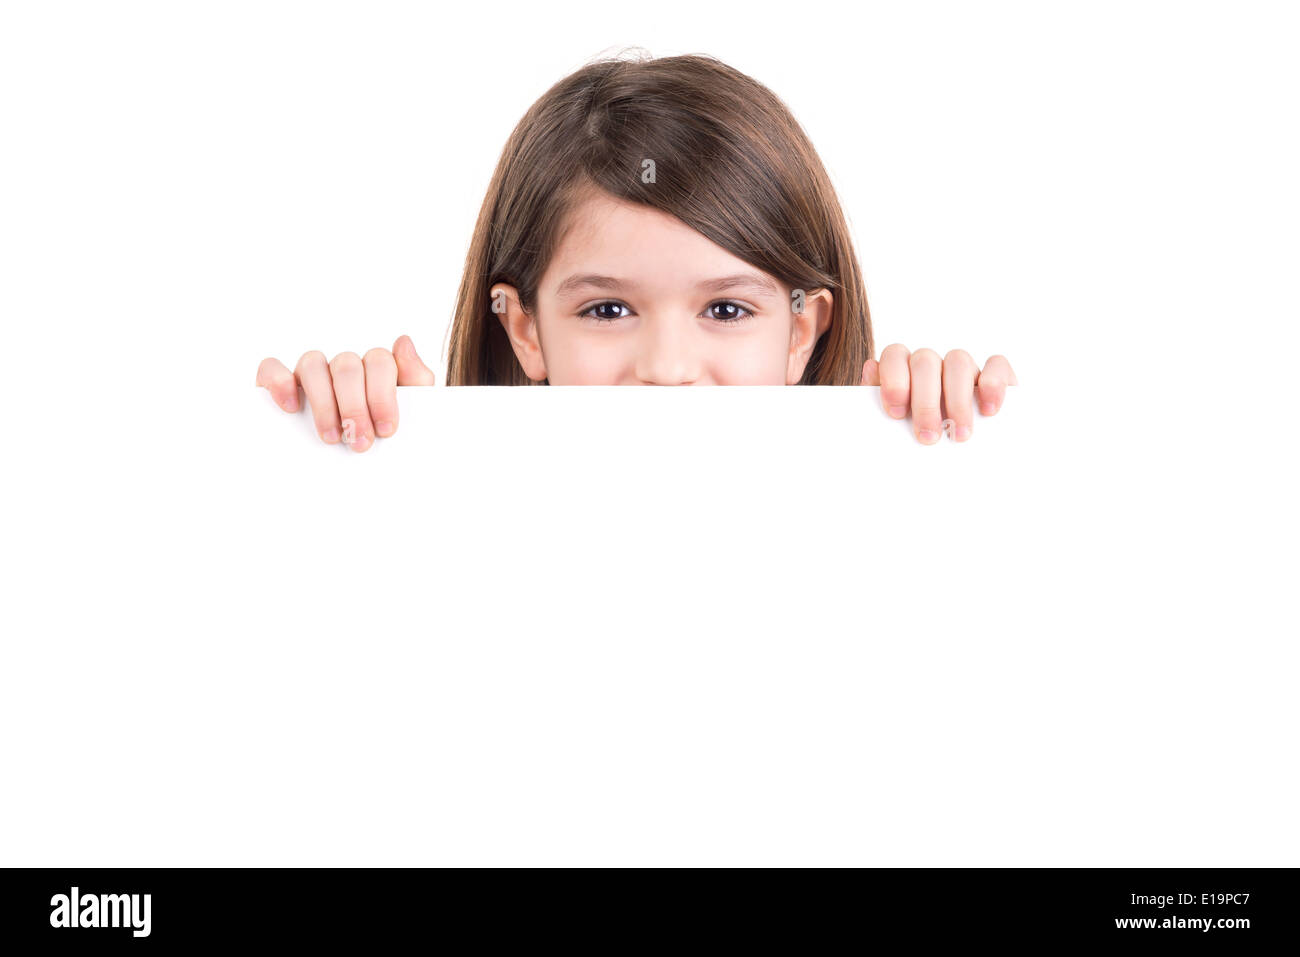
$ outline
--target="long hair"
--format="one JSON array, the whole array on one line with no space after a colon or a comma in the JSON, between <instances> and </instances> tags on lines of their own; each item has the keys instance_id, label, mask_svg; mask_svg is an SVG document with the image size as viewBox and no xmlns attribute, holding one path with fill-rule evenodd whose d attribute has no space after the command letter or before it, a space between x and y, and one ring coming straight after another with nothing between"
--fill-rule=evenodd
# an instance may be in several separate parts
<instances>
[{"instance_id":1,"label":"long hair","mask_svg":"<svg viewBox=\"0 0 1300 957\"><path fill-rule=\"evenodd\" d=\"M809 140L784 103L765 86L710 56L690 55L651 59L600 59L559 80L525 113L506 143L483 201L469 248L449 336L447 385L533 385L521 368L498 316L491 309L490 288L499 281L513 285L526 312L535 310L537 290L574 205L593 186L621 200L644 205L672 215L745 262L773 276L792 289L829 289L833 295L832 321L817 342L799 384L859 385L865 361L874 355L865 288L843 213L829 178ZM643 182L644 159L654 160L654 182Z\"/></svg>"}]
</instances>

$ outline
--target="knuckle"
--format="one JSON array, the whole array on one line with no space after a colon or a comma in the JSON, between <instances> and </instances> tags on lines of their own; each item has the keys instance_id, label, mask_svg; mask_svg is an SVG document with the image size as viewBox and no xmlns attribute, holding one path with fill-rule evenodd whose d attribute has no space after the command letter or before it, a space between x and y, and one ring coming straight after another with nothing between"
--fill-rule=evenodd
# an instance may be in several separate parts
<instances>
[{"instance_id":1,"label":"knuckle","mask_svg":"<svg viewBox=\"0 0 1300 957\"><path fill-rule=\"evenodd\" d=\"M350 408L344 409L340 408L340 417L343 422L351 422L359 433L368 429L370 425L369 414L367 409L363 408Z\"/></svg>"},{"instance_id":2,"label":"knuckle","mask_svg":"<svg viewBox=\"0 0 1300 957\"><path fill-rule=\"evenodd\" d=\"M329 364L332 372L345 371L358 368L361 364L360 357L354 352L341 352L332 359Z\"/></svg>"},{"instance_id":3,"label":"knuckle","mask_svg":"<svg viewBox=\"0 0 1300 957\"><path fill-rule=\"evenodd\" d=\"M942 391L944 399L959 402L973 393L976 381L973 371L965 369L950 368L945 366L942 378Z\"/></svg>"}]
</instances>

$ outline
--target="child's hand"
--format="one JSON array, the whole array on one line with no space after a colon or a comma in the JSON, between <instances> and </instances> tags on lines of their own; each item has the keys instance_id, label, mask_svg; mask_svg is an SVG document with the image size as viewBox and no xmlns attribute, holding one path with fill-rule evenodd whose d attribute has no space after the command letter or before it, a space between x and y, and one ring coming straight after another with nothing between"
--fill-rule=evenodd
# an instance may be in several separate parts
<instances>
[{"instance_id":1,"label":"child's hand","mask_svg":"<svg viewBox=\"0 0 1300 957\"><path fill-rule=\"evenodd\" d=\"M982 372L969 354L961 350L950 351L942 359L934 350L922 349L912 353L899 343L884 348L879 361L869 360L864 364L862 385L880 386L882 405L891 417L899 419L906 417L910 403L914 435L924 444L935 444L944 430L944 421L951 420L952 437L959 442L969 439L973 425L973 398L977 398L982 415L994 415L1003 403L1007 386L1019 384L1006 358L998 354L989 358Z\"/></svg>"},{"instance_id":2,"label":"child's hand","mask_svg":"<svg viewBox=\"0 0 1300 957\"><path fill-rule=\"evenodd\" d=\"M342 440L357 452L366 451L373 443L376 435L391 436L397 428L398 414L395 389L397 385L434 385L435 375L420 359L410 338L404 335L397 339L391 352L378 348L372 349L362 358L351 352L341 353L328 363L320 351L312 351L302 355L293 373L275 358L267 358L259 365L256 384L267 388L278 405L286 412L299 412L298 385L302 386L313 413L317 433L324 442L334 444Z\"/></svg>"}]
</instances>

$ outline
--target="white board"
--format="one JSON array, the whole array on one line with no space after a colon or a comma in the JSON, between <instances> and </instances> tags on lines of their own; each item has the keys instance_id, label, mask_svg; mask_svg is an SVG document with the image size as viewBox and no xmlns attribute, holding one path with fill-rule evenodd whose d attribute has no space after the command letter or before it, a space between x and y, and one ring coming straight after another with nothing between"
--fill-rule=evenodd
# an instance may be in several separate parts
<instances>
[{"instance_id":1,"label":"white board","mask_svg":"<svg viewBox=\"0 0 1300 957\"><path fill-rule=\"evenodd\" d=\"M1257 667L1277 632L1234 601L1233 584L1166 602L1201 558L1157 521L1118 543L1114 534L1144 519L1051 436L1035 390L1019 386L966 444L918 445L905 424L884 417L874 388L402 388L399 433L362 455L317 441L307 415L287 416L252 388L226 442L184 433L159 441L136 470L122 457L42 521L17 526L29 558L13 592L26 625L5 672L4 718L34 732L8 742L15 819L30 822L5 848L10 864L535 863L1091 863L1265 861L1294 850L1294 837L1246 824L1194 846L1185 840L1197 817L1249 795L1262 821L1283 819L1291 777L1273 761L1288 701L1282 671ZM89 794L111 828L68 826ZM1214 655L1229 619L1235 626L1233 656Z\"/></svg>"}]
</instances>

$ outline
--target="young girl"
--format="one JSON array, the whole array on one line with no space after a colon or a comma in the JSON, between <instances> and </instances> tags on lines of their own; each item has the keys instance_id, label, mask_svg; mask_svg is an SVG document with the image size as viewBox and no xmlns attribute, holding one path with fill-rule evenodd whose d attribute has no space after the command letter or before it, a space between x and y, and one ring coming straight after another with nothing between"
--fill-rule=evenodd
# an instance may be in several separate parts
<instances>
[{"instance_id":1,"label":"young girl","mask_svg":"<svg viewBox=\"0 0 1300 957\"><path fill-rule=\"evenodd\" d=\"M448 385L880 385L886 413L899 419L911 412L916 439L931 445L949 428L957 442L970 437L976 399L982 415L996 414L1015 375L1004 357L992 356L981 371L968 353L889 346L874 360L871 324L862 278L841 208L820 159L785 105L763 85L710 57L693 55L654 59L605 59L590 64L555 84L525 114L504 148L477 219L450 332ZM420 359L410 338L403 335L387 350L340 354L328 362L318 350L303 355L292 373L274 357L262 361L256 379L286 412L299 411L298 386L305 392L321 439L363 451L397 429L396 385L434 385L435 375Z\"/></svg>"}]
</instances>

